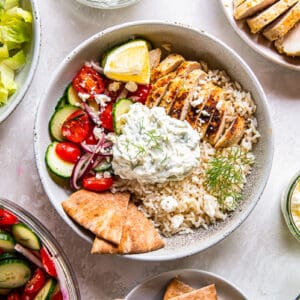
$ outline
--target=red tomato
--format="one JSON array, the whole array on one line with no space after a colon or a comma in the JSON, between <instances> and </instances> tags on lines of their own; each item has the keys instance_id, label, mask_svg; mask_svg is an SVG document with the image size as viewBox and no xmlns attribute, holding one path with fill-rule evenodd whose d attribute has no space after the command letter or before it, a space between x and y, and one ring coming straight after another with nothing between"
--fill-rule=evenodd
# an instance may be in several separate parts
<instances>
[{"instance_id":1,"label":"red tomato","mask_svg":"<svg viewBox=\"0 0 300 300\"><path fill-rule=\"evenodd\" d=\"M18 221L17 217L13 214L4 209L0 208L0 225L12 225L18 223Z\"/></svg>"},{"instance_id":2,"label":"red tomato","mask_svg":"<svg viewBox=\"0 0 300 300\"><path fill-rule=\"evenodd\" d=\"M26 284L24 289L24 293L27 294L35 294L44 286L45 280L45 275L43 271L39 268L38 267L32 277Z\"/></svg>"},{"instance_id":3,"label":"red tomato","mask_svg":"<svg viewBox=\"0 0 300 300\"><path fill-rule=\"evenodd\" d=\"M101 94L103 93L105 89L103 80L99 73L96 72L92 67L84 66L83 66L76 76L74 78L72 82L72 84L75 90L79 93L89 94L90 95L90 99L94 99L94 95L97 94Z\"/></svg>"},{"instance_id":4,"label":"red tomato","mask_svg":"<svg viewBox=\"0 0 300 300\"><path fill-rule=\"evenodd\" d=\"M63 300L63 296L61 291L59 290L58 292L54 294L51 298L51 300Z\"/></svg>"},{"instance_id":5,"label":"red tomato","mask_svg":"<svg viewBox=\"0 0 300 300\"><path fill-rule=\"evenodd\" d=\"M88 177L84 178L82 183L84 188L87 190L98 192L101 192L107 190L111 187L113 183L113 179L111 178L101 178L91 177Z\"/></svg>"},{"instance_id":6,"label":"red tomato","mask_svg":"<svg viewBox=\"0 0 300 300\"><path fill-rule=\"evenodd\" d=\"M75 143L79 143L83 141L87 136L89 132L90 126L89 118L88 114L84 111L80 109L70 115L67 119L63 124L61 129L63 137L64 137L68 140Z\"/></svg>"},{"instance_id":7,"label":"red tomato","mask_svg":"<svg viewBox=\"0 0 300 300\"><path fill-rule=\"evenodd\" d=\"M35 296L36 295L31 295L23 293L22 296L21 300L33 300Z\"/></svg>"},{"instance_id":8,"label":"red tomato","mask_svg":"<svg viewBox=\"0 0 300 300\"><path fill-rule=\"evenodd\" d=\"M60 142L62 143L58 143L55 149L56 153L62 160L72 163L76 163L81 154L81 151L79 146L75 144L68 142Z\"/></svg>"},{"instance_id":9,"label":"red tomato","mask_svg":"<svg viewBox=\"0 0 300 300\"><path fill-rule=\"evenodd\" d=\"M43 266L45 270L50 276L57 277L57 274L55 266L53 259L50 255L48 251L45 247L42 247L40 250L41 259Z\"/></svg>"},{"instance_id":10,"label":"red tomato","mask_svg":"<svg viewBox=\"0 0 300 300\"><path fill-rule=\"evenodd\" d=\"M113 123L112 110L113 106L112 103L108 103L110 104L107 104L103 112L101 113L100 118L103 129L104 128L110 131L114 131Z\"/></svg>"},{"instance_id":11,"label":"red tomato","mask_svg":"<svg viewBox=\"0 0 300 300\"><path fill-rule=\"evenodd\" d=\"M21 298L18 292L16 291L11 292L7 297L7 300L21 300Z\"/></svg>"},{"instance_id":12,"label":"red tomato","mask_svg":"<svg viewBox=\"0 0 300 300\"><path fill-rule=\"evenodd\" d=\"M97 144L97 139L95 137L93 132L94 128L93 126L90 126L89 132L85 140L86 144L90 145L94 145Z\"/></svg>"},{"instance_id":13,"label":"red tomato","mask_svg":"<svg viewBox=\"0 0 300 300\"><path fill-rule=\"evenodd\" d=\"M137 91L133 92L128 94L128 98L135 97L133 98L137 98L137 101L143 103L141 104L145 104L145 103L150 92L152 88L151 84L147 84L149 85L139 85Z\"/></svg>"}]
</instances>

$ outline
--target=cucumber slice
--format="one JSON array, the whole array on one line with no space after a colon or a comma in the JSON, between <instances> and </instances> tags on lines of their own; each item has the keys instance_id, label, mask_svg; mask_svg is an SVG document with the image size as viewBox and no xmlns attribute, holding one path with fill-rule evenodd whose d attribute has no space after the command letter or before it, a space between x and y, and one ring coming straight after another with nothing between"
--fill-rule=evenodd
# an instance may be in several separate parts
<instances>
[{"instance_id":1,"label":"cucumber slice","mask_svg":"<svg viewBox=\"0 0 300 300\"><path fill-rule=\"evenodd\" d=\"M55 108L55 110L59 110L60 109L68 104L68 100L66 96L62 96L59 100Z\"/></svg>"},{"instance_id":2,"label":"cucumber slice","mask_svg":"<svg viewBox=\"0 0 300 300\"><path fill-rule=\"evenodd\" d=\"M55 149L58 143L59 142L53 142L48 146L45 157L46 164L50 171L56 175L62 178L70 178L72 174L72 170L73 170L75 164L67 162L63 160L56 154L56 150Z\"/></svg>"},{"instance_id":3,"label":"cucumber slice","mask_svg":"<svg viewBox=\"0 0 300 300\"><path fill-rule=\"evenodd\" d=\"M4 260L0 261L0 288L17 288L22 286L27 283L27 282L31 277L31 270L28 262L24 260L20 259L6 259L8 260Z\"/></svg>"},{"instance_id":4,"label":"cucumber slice","mask_svg":"<svg viewBox=\"0 0 300 300\"><path fill-rule=\"evenodd\" d=\"M66 105L56 110L52 116L50 121L49 124L49 130L51 135L54 139L59 141L63 141L64 139L61 133L61 129L63 124L68 117L69 116L80 108L69 105Z\"/></svg>"},{"instance_id":5,"label":"cucumber slice","mask_svg":"<svg viewBox=\"0 0 300 300\"><path fill-rule=\"evenodd\" d=\"M12 236L8 233L4 232L0 232L0 249L4 250L2 251L10 252L14 251L15 242Z\"/></svg>"},{"instance_id":6,"label":"cucumber slice","mask_svg":"<svg viewBox=\"0 0 300 300\"><path fill-rule=\"evenodd\" d=\"M67 99L69 104L73 106L81 107L82 101L73 87L72 84L70 84L67 90Z\"/></svg>"},{"instance_id":7,"label":"cucumber slice","mask_svg":"<svg viewBox=\"0 0 300 300\"><path fill-rule=\"evenodd\" d=\"M39 250L41 247L41 243L37 235L28 227L24 224L23 223L19 223L12 226L12 233L16 242L22 245L27 248L34 250Z\"/></svg>"},{"instance_id":8,"label":"cucumber slice","mask_svg":"<svg viewBox=\"0 0 300 300\"><path fill-rule=\"evenodd\" d=\"M119 135L121 132L122 123L121 116L129 111L130 107L133 103L132 100L124 98L123 99L119 99L113 106L113 111L112 111L115 133Z\"/></svg>"},{"instance_id":9,"label":"cucumber slice","mask_svg":"<svg viewBox=\"0 0 300 300\"><path fill-rule=\"evenodd\" d=\"M110 162L104 161L102 162L96 167L93 169L97 172L102 172L110 169L111 167L112 166Z\"/></svg>"},{"instance_id":10,"label":"cucumber slice","mask_svg":"<svg viewBox=\"0 0 300 300\"><path fill-rule=\"evenodd\" d=\"M5 252L7 253L2 253L0 256L0 261L8 259L18 259L21 257L16 253L14 252L10 253Z\"/></svg>"},{"instance_id":11,"label":"cucumber slice","mask_svg":"<svg viewBox=\"0 0 300 300\"><path fill-rule=\"evenodd\" d=\"M0 295L7 295L11 290L12 289L8 289L0 288Z\"/></svg>"},{"instance_id":12,"label":"cucumber slice","mask_svg":"<svg viewBox=\"0 0 300 300\"><path fill-rule=\"evenodd\" d=\"M52 296L54 293L56 286L56 280L52 278L50 278L39 292L35 297L34 300L50 300Z\"/></svg>"}]
</instances>

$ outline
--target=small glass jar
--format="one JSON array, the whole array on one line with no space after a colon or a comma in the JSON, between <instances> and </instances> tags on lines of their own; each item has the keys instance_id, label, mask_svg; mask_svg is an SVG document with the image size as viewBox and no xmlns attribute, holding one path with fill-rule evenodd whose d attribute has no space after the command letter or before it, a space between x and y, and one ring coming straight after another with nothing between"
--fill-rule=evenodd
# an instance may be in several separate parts
<instances>
[{"instance_id":1,"label":"small glass jar","mask_svg":"<svg viewBox=\"0 0 300 300\"><path fill-rule=\"evenodd\" d=\"M293 196L300 180L300 175L298 172L292 179L289 183L288 187L287 188L283 193L281 201L281 207L284 218L289 229L293 236L299 241L300 241L300 229L296 224L293 214L292 209Z\"/></svg>"},{"instance_id":2,"label":"small glass jar","mask_svg":"<svg viewBox=\"0 0 300 300\"><path fill-rule=\"evenodd\" d=\"M91 7L102 9L113 9L120 8L135 4L136 3L140 1L141 0L76 0L80 3Z\"/></svg>"},{"instance_id":3,"label":"small glass jar","mask_svg":"<svg viewBox=\"0 0 300 300\"><path fill-rule=\"evenodd\" d=\"M32 215L16 204L6 199L0 199L0 208L3 208L14 214L19 220L30 227L40 239L42 244L46 247L53 258L55 263L58 276L59 283L63 294L64 300L81 300L78 284L73 270L64 252L55 239L43 225L34 217Z\"/></svg>"}]
</instances>

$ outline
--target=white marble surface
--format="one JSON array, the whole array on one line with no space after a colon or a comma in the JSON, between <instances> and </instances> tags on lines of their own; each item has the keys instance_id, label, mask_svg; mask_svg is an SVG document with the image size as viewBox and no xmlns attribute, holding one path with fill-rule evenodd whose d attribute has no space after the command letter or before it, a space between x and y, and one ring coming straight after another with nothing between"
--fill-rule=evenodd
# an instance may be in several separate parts
<instances>
[{"instance_id":1,"label":"white marble surface","mask_svg":"<svg viewBox=\"0 0 300 300\"><path fill-rule=\"evenodd\" d=\"M177 268L197 268L214 272L230 280L242 289L250 299L283 300L294 299L300 292L300 245L288 232L280 212L280 195L288 180L296 171L300 170L300 140L299 136L300 120L300 74L275 65L255 53L233 32L224 16L217 0L143 0L138 4L126 9L111 11L99 11L83 7L73 0L38 0L42 22L42 50L38 69L31 87L22 103L6 122L0 125L0 176L0 195L18 203L38 217L53 233L67 253L77 275L83 300L106 300L123 296L138 283L150 275ZM53 72L63 58L79 43L96 32L115 24L139 19L152 19L169 20L187 23L210 32L238 51L254 71L264 88L268 98L274 123L275 143L275 153L273 167L269 182L259 203L245 223L224 241L200 254L181 260L162 263L150 263L136 262L117 257L93 257L89 254L90 246L71 231L53 209L42 188L35 166L33 151L33 127L36 106L44 91Z\"/></svg>"}]
</instances>

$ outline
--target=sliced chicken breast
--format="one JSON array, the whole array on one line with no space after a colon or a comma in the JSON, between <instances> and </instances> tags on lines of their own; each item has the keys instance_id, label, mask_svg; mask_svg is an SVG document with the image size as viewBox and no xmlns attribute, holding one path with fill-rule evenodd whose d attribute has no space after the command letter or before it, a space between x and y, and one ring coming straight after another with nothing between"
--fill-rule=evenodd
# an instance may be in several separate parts
<instances>
[{"instance_id":1,"label":"sliced chicken breast","mask_svg":"<svg viewBox=\"0 0 300 300\"><path fill-rule=\"evenodd\" d=\"M290 8L298 2L300 0L280 0L271 6L267 9L255 16L247 20L248 25L252 33L256 33L260 31L266 26L275 20L284 13Z\"/></svg>"},{"instance_id":2,"label":"sliced chicken breast","mask_svg":"<svg viewBox=\"0 0 300 300\"><path fill-rule=\"evenodd\" d=\"M177 54L170 54L162 61L160 63L157 67L152 70L151 78L151 82L155 82L156 80L169 73L177 69L178 66L185 60L181 55Z\"/></svg>"},{"instance_id":3,"label":"sliced chicken breast","mask_svg":"<svg viewBox=\"0 0 300 300\"><path fill-rule=\"evenodd\" d=\"M260 11L276 2L278 0L247 0L245 1L234 9L234 17L237 21L238 20L251 16L252 16Z\"/></svg>"},{"instance_id":4,"label":"sliced chicken breast","mask_svg":"<svg viewBox=\"0 0 300 300\"><path fill-rule=\"evenodd\" d=\"M299 56L300 58L300 23L298 23L294 28L287 33L284 37L279 39L275 41L275 46L278 50L280 52L292 57Z\"/></svg>"},{"instance_id":5,"label":"sliced chicken breast","mask_svg":"<svg viewBox=\"0 0 300 300\"><path fill-rule=\"evenodd\" d=\"M176 74L179 76L186 76L186 75L194 70L199 69L201 69L201 66L199 62L193 61L183 61L179 66L176 71Z\"/></svg>"},{"instance_id":6,"label":"sliced chicken breast","mask_svg":"<svg viewBox=\"0 0 300 300\"><path fill-rule=\"evenodd\" d=\"M283 37L284 36L293 28L300 19L300 2L299 2L294 6L287 12L281 17L266 28L263 32L264 35L268 40L273 41Z\"/></svg>"},{"instance_id":7,"label":"sliced chicken breast","mask_svg":"<svg viewBox=\"0 0 300 300\"><path fill-rule=\"evenodd\" d=\"M154 49L150 51L149 52L150 65L151 69L153 69L157 67L160 62L161 58L162 52L160 48L155 48L157 49Z\"/></svg>"},{"instance_id":8,"label":"sliced chicken breast","mask_svg":"<svg viewBox=\"0 0 300 300\"><path fill-rule=\"evenodd\" d=\"M185 119L189 109L191 100L192 100L195 89L198 85L200 79L206 77L207 74L201 70L200 69L196 69L189 73L186 78L181 88L178 93L170 111L170 116L178 119L183 120Z\"/></svg>"},{"instance_id":9,"label":"sliced chicken breast","mask_svg":"<svg viewBox=\"0 0 300 300\"><path fill-rule=\"evenodd\" d=\"M238 144L241 139L243 136L245 128L245 119L238 115L233 121L229 127L217 142L215 145L216 148L223 148L232 146Z\"/></svg>"}]
</instances>

